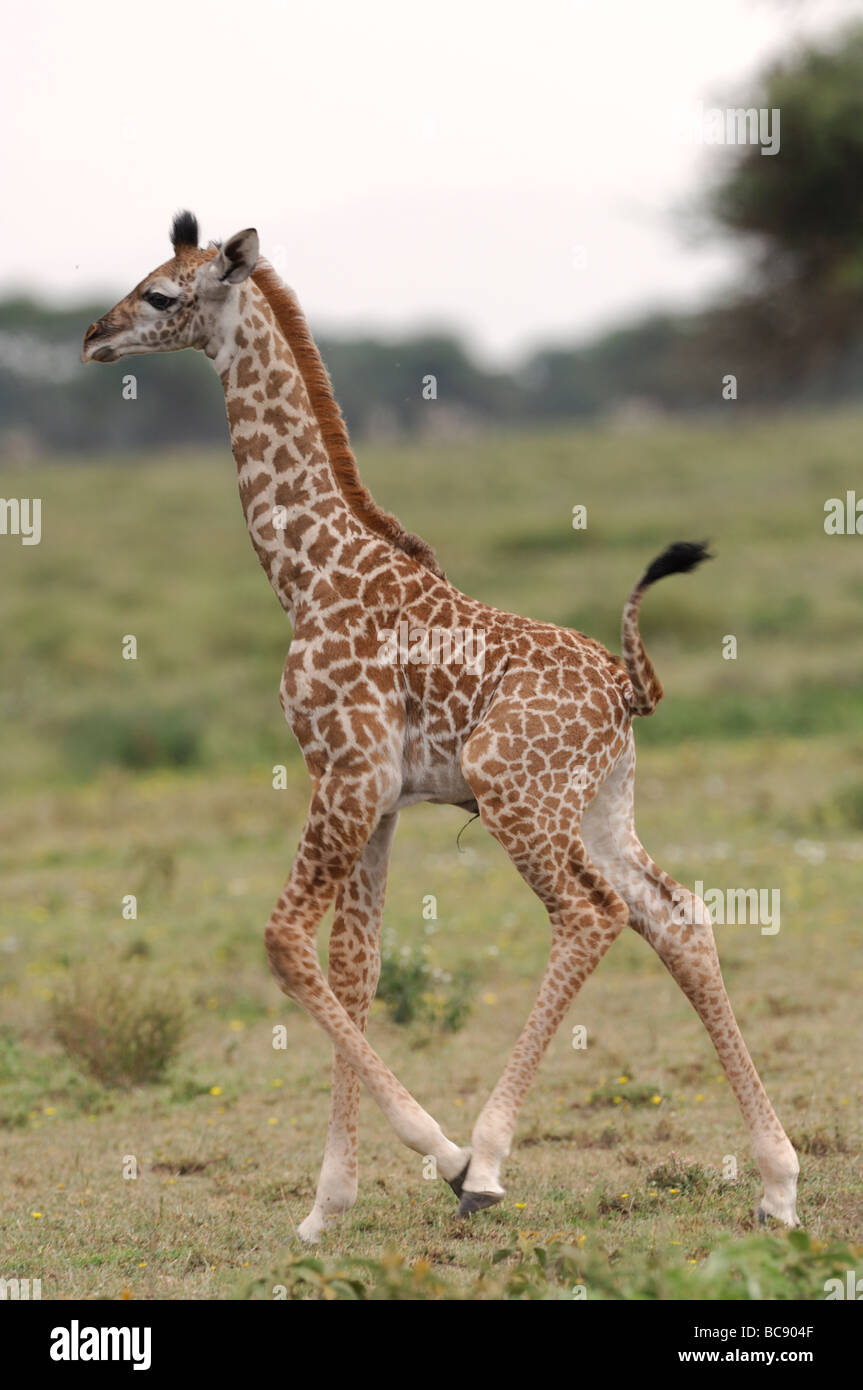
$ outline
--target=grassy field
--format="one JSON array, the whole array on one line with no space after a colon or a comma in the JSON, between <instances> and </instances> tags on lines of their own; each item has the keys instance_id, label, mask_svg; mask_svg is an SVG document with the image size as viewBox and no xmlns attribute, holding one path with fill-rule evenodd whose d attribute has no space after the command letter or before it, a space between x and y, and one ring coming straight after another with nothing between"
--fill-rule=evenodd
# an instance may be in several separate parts
<instances>
[{"instance_id":1,"label":"grassy field","mask_svg":"<svg viewBox=\"0 0 863 1390\"><path fill-rule=\"evenodd\" d=\"M620 607L644 563L670 539L712 537L719 557L695 576L667 581L645 603L643 631L667 692L656 716L639 724L638 826L647 849L684 884L781 890L781 928L771 936L753 924L717 927L720 955L737 1016L775 1106L801 1154L800 1234L758 1231L751 1214L759 1192L742 1122L704 1031L650 949L628 931L584 988L550 1049L521 1117L502 1205L460 1226L448 1187L423 1179L421 1160L399 1146L372 1102L362 1101L360 1202L310 1260L294 1233L311 1204L327 1120L329 1043L277 989L266 968L262 929L287 872L303 819L307 782L275 694L290 632L248 543L228 453L1 470L0 494L43 498L43 541L37 548L0 536L0 876L0 1277L41 1278L43 1298L271 1298L277 1285L290 1297L461 1298L659 1298L824 1298L824 1280L863 1264L859 1035L863 797L860 618L863 538L824 536L824 501L856 486L863 419L853 416L624 433L601 430L361 451L361 470L381 503L431 540L454 583L497 606L577 626L616 647ZM441 974L412 992L419 1016L399 1024L385 998L375 1001L370 1028L375 1047L453 1138L464 1142L526 1015L548 951L544 914L489 836L454 809L419 807L402 815L384 923L392 975L423 959ZM177 1056L161 1079L124 1088L100 1082L53 1033L70 982L82 980L120 1023L148 993L185 1027ZM467 978L468 1018L456 1031L441 1026L449 982ZM571 529L573 505L588 507L588 530ZM137 636L138 660L120 659L125 635ZM286 1025L287 1051L272 1049L273 1025ZM123 920L122 899L137 895L137 920ZM572 1026L587 1027L587 1049L572 1048ZM286 789L271 786L276 763L288 766ZM437 898L437 921L423 918L425 895ZM722 659L726 636L737 637L737 660Z\"/></svg>"}]
</instances>

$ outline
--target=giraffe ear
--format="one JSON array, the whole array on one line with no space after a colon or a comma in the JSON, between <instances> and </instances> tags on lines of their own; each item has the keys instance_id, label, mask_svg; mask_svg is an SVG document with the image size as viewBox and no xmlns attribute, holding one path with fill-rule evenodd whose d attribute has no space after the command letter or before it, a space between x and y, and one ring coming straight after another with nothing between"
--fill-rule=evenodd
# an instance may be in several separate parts
<instances>
[{"instance_id":1,"label":"giraffe ear","mask_svg":"<svg viewBox=\"0 0 863 1390\"><path fill-rule=\"evenodd\" d=\"M210 264L212 274L220 283L237 284L248 278L253 271L259 256L259 241L256 229L250 228L237 233L222 245L217 255Z\"/></svg>"}]
</instances>

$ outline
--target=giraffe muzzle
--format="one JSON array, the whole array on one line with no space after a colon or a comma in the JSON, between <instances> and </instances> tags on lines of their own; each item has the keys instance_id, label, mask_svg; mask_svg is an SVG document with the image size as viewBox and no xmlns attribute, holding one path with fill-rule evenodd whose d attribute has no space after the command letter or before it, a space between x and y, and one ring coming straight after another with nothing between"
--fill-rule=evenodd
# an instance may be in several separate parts
<instances>
[{"instance_id":1,"label":"giraffe muzzle","mask_svg":"<svg viewBox=\"0 0 863 1390\"><path fill-rule=\"evenodd\" d=\"M81 354L81 359L85 364L91 361L108 362L114 360L114 352L104 340L108 337L110 330L103 317L89 326L84 335Z\"/></svg>"}]
</instances>

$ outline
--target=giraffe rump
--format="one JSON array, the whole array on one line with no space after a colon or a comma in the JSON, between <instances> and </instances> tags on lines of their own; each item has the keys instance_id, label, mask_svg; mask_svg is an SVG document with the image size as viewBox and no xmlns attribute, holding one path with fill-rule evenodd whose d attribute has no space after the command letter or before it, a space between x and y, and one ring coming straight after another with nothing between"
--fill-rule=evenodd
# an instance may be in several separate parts
<instances>
[{"instance_id":1,"label":"giraffe rump","mask_svg":"<svg viewBox=\"0 0 863 1390\"><path fill-rule=\"evenodd\" d=\"M650 563L625 604L622 621L622 654L632 686L633 693L630 708L633 715L645 716L653 713L663 694L663 689L644 647L639 630L638 617L642 598L647 589L658 580L670 574L690 572L705 560L713 558L706 542L674 542Z\"/></svg>"}]
</instances>

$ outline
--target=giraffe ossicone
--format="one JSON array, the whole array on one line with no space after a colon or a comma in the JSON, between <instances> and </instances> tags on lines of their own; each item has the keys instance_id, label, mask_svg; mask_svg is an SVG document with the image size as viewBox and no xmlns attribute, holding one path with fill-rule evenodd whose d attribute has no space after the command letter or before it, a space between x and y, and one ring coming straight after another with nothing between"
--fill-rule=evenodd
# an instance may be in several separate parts
<instances>
[{"instance_id":1,"label":"giraffe ossicone","mask_svg":"<svg viewBox=\"0 0 863 1390\"><path fill-rule=\"evenodd\" d=\"M222 381L241 497L252 545L294 629L279 696L313 782L309 812L290 874L265 929L266 948L278 984L329 1035L334 1051L330 1119L314 1205L299 1232L309 1242L355 1202L357 1191L357 1115L362 1082L404 1143L421 1155L456 1192L464 1216L494 1204L505 1195L500 1178L524 1097L555 1031L579 988L627 923L652 945L702 1018L740 1106L765 1187L758 1214L796 1225L797 1158L758 1078L725 992L707 909L651 861L634 832L634 717L652 713L663 692L640 638L637 613L646 590L663 576L692 570L708 556L704 544L678 542L651 563L623 607L621 660L584 634L496 610L465 595L445 578L430 547L377 505L361 481L327 374L296 299L260 254L253 228L202 250L195 217L184 211L173 220L173 255L86 331L82 360L113 362L132 354L197 348L210 357ZM474 809L549 911L551 955L530 1015L465 1147L451 1141L378 1056L364 1032L380 969L380 928L390 850L400 810L420 800ZM380 634L481 633L482 661L382 659ZM332 902L336 902L326 979L318 961L315 932ZM679 902L691 903L682 922Z\"/></svg>"}]
</instances>

